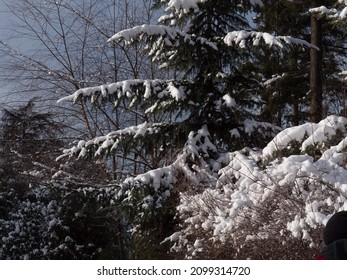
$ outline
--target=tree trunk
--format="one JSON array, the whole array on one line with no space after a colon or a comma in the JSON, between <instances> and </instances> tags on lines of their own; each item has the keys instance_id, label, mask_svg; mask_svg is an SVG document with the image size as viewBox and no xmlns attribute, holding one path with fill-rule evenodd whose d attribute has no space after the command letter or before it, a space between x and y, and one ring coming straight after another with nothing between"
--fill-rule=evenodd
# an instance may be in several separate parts
<instances>
[{"instance_id":1,"label":"tree trunk","mask_svg":"<svg viewBox=\"0 0 347 280\"><path fill-rule=\"evenodd\" d=\"M323 94L322 71L322 24L321 20L317 18L316 14L311 14L311 43L319 48L319 51L315 49L311 48L310 53L310 89L312 97L311 98L311 104L310 113L312 122L319 122L323 117ZM311 8L320 6L319 0L311 0Z\"/></svg>"}]
</instances>

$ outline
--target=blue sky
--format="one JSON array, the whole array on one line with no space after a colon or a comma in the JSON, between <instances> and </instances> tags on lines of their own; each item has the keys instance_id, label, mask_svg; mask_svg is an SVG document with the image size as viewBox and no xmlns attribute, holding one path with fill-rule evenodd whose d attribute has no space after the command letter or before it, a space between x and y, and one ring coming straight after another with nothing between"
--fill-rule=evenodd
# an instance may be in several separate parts
<instances>
[{"instance_id":1,"label":"blue sky","mask_svg":"<svg viewBox=\"0 0 347 280\"><path fill-rule=\"evenodd\" d=\"M8 13L6 11L6 5L3 3L5 2L4 0L0 0L0 39L3 40L7 35L5 34L8 34L6 30L5 30L9 17ZM6 91L6 89L4 89L4 85L0 83L0 110L2 106L1 106L4 101L4 91ZM10 0L6 0L8 1Z\"/></svg>"},{"instance_id":2,"label":"blue sky","mask_svg":"<svg viewBox=\"0 0 347 280\"><path fill-rule=\"evenodd\" d=\"M3 39L5 35L6 31L5 29L7 25L9 20L12 20L7 10L6 4L4 3L8 2L9 4L10 0L0 0L0 38Z\"/></svg>"},{"instance_id":3,"label":"blue sky","mask_svg":"<svg viewBox=\"0 0 347 280\"><path fill-rule=\"evenodd\" d=\"M6 3L10 3L11 0L0 0L0 40L5 40L11 35L8 29L7 28L9 27L9 23L14 21L16 19L12 16L11 16L7 9L6 4ZM7 107L16 106L18 102L15 98L11 96L11 92L9 92L9 88L11 88L6 84L0 82L0 110L5 107Z\"/></svg>"}]
</instances>

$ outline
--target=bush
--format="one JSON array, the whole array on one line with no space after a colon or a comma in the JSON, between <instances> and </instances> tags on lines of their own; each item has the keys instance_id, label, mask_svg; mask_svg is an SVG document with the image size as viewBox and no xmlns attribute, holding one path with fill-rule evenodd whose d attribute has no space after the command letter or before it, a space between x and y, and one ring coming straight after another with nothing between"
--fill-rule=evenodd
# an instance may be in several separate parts
<instances>
[{"instance_id":1,"label":"bush","mask_svg":"<svg viewBox=\"0 0 347 280\"><path fill-rule=\"evenodd\" d=\"M263 150L246 148L240 151L226 154L216 161L226 163L225 167L217 169L216 182L213 186L203 186L201 192L187 192L181 194L179 206L177 207L180 226L178 231L165 240L173 243L171 250L183 258L273 259L312 259L322 248L322 234L324 226L331 215L336 211L347 210L347 185L345 179L347 175L347 159L345 154L346 140L346 118L331 116L317 124L305 125L291 128L279 134ZM285 149L294 141L301 152L280 157L273 156L281 149ZM322 148L319 158L317 152L312 156L305 153L315 144Z\"/></svg>"},{"instance_id":2,"label":"bush","mask_svg":"<svg viewBox=\"0 0 347 280\"><path fill-rule=\"evenodd\" d=\"M59 185L38 185L31 187L25 196L19 200L13 191L6 195L3 191L0 196L1 202L8 201L3 207L0 222L2 245L0 252L1 259L120 259L129 258L129 249L127 243L130 237L126 230L127 223L118 211L117 206L114 202L115 194L117 187L93 188L89 187L72 190Z\"/></svg>"}]
</instances>

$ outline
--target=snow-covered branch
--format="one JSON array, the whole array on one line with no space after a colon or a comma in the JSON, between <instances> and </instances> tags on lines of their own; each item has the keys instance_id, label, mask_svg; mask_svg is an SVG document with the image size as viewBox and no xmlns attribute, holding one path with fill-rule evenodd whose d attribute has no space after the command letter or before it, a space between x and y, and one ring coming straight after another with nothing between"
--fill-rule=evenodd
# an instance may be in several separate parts
<instances>
[{"instance_id":1,"label":"snow-covered branch","mask_svg":"<svg viewBox=\"0 0 347 280\"><path fill-rule=\"evenodd\" d=\"M204 38L195 36L179 30L175 28L163 25L149 25L145 24L145 25L138 26L118 32L107 41L112 42L112 41L119 42L124 41L130 43L144 35L151 37L159 37L159 38L155 45L163 45L167 47L177 47L179 42L183 43L192 44L200 43L201 45L205 45L216 50L218 49L216 44Z\"/></svg>"},{"instance_id":2,"label":"snow-covered branch","mask_svg":"<svg viewBox=\"0 0 347 280\"><path fill-rule=\"evenodd\" d=\"M166 11L172 10L177 13L179 13L183 10L183 13L187 13L191 11L198 12L199 12L199 4L207 2L212 0L169 0L167 6ZM251 0L249 1L252 6L263 6L262 0Z\"/></svg>"},{"instance_id":3,"label":"snow-covered branch","mask_svg":"<svg viewBox=\"0 0 347 280\"><path fill-rule=\"evenodd\" d=\"M338 74L344 79L342 80L347 81L347 71L343 71Z\"/></svg>"},{"instance_id":4,"label":"snow-covered branch","mask_svg":"<svg viewBox=\"0 0 347 280\"><path fill-rule=\"evenodd\" d=\"M227 45L232 46L236 45L241 48L246 48L247 44L249 44L256 47L264 43L270 47L282 49L287 49L292 46L296 46L303 47L318 49L317 47L307 42L307 41L289 36L275 36L269 33L252 31L240 30L242 31L233 31L229 33L225 36L224 41Z\"/></svg>"},{"instance_id":5,"label":"snow-covered branch","mask_svg":"<svg viewBox=\"0 0 347 280\"><path fill-rule=\"evenodd\" d=\"M94 156L96 157L115 151L123 140L124 142L126 138L129 142L129 137L135 139L145 135L149 135L156 134L161 132L161 128L167 126L167 124L161 123L148 124L147 122L136 126L132 126L119 130L111 132L106 135L97 137L93 139L88 141L80 140L77 145L63 151L63 154L56 159L59 160L65 157L71 157L86 158L90 153L94 152Z\"/></svg>"},{"instance_id":6,"label":"snow-covered branch","mask_svg":"<svg viewBox=\"0 0 347 280\"><path fill-rule=\"evenodd\" d=\"M320 16L325 16L330 19L338 21L346 20L347 18L347 5L345 2L346 7L345 7L341 9L330 8L330 9L325 6L321 6L316 8L311 8L309 11L312 13L317 14ZM344 1L340 1L338 2L342 2Z\"/></svg>"},{"instance_id":7,"label":"snow-covered branch","mask_svg":"<svg viewBox=\"0 0 347 280\"><path fill-rule=\"evenodd\" d=\"M187 91L186 86L187 82L168 80L147 80L135 79L133 80L127 80L99 86L80 89L71 95L60 99L58 102L69 101L77 102L81 98L87 98L91 99L92 103L96 102L99 98L106 99L112 95L117 99L124 97L131 99L139 97L144 99L148 99L153 96L160 99L168 97L176 101L184 101L186 97L185 95L190 91Z\"/></svg>"},{"instance_id":8,"label":"snow-covered branch","mask_svg":"<svg viewBox=\"0 0 347 280\"><path fill-rule=\"evenodd\" d=\"M263 153L264 157L269 157L273 156L277 152L282 151L285 149L291 149L291 142L293 145L294 142L301 143L300 147L300 151L305 152L311 147L321 148L325 148L321 146L339 133L347 133L347 119L343 117L335 116L330 116L317 124L315 123L307 123L302 125L289 128L286 129L281 132L264 148Z\"/></svg>"},{"instance_id":9,"label":"snow-covered branch","mask_svg":"<svg viewBox=\"0 0 347 280\"><path fill-rule=\"evenodd\" d=\"M182 10L185 13L187 13L191 11L192 10L196 12L199 11L199 7L198 4L201 3L207 2L207 0L188 0L190 1L182 0L170 0L167 6L166 11L170 10L174 10L177 14L178 13Z\"/></svg>"}]
</instances>

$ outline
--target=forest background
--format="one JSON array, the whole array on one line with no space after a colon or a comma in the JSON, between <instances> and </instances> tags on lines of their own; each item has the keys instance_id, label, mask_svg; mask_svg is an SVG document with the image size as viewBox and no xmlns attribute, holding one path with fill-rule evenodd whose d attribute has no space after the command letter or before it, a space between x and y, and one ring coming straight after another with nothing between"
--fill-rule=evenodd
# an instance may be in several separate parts
<instances>
[{"instance_id":1,"label":"forest background","mask_svg":"<svg viewBox=\"0 0 347 280\"><path fill-rule=\"evenodd\" d=\"M0 259L299 259L312 259L322 248L322 229L333 212L347 209L346 135L347 131L345 80L347 1L295 0L291 1L249 0L214 1L210 0L125 0L85 1L17 0L2 2L6 18L0 38L1 120L0 127Z\"/></svg>"}]
</instances>

